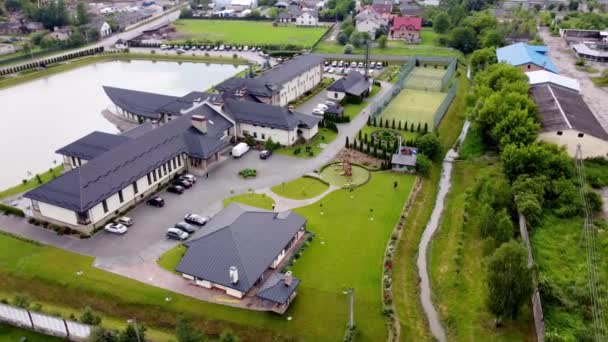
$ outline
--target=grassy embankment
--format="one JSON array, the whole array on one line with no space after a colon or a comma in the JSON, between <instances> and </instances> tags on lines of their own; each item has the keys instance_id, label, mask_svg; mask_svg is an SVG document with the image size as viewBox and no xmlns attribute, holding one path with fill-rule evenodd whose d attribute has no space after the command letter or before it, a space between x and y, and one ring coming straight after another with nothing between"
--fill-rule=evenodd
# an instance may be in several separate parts
<instances>
[{"instance_id":1,"label":"grassy embankment","mask_svg":"<svg viewBox=\"0 0 608 342\"><path fill-rule=\"evenodd\" d=\"M39 182L36 176L28 180L24 183L14 186L4 190L0 191L0 200L9 197L14 196L32 189L51 180L60 175L63 169L63 165L61 165L43 173L39 174L41 182Z\"/></svg>"}]
</instances>

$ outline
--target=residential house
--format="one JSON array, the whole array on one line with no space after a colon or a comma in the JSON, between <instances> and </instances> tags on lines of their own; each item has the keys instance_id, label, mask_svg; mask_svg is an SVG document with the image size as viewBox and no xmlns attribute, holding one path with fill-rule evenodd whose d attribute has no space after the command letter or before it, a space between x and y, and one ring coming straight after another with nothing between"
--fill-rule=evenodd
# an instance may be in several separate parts
<instances>
[{"instance_id":1,"label":"residential house","mask_svg":"<svg viewBox=\"0 0 608 342\"><path fill-rule=\"evenodd\" d=\"M112 29L110 25L106 22L102 20L100 21L96 21L88 23L90 24L85 25L86 28L91 29L92 29L98 32L100 38L104 38L112 34Z\"/></svg>"},{"instance_id":2,"label":"residential house","mask_svg":"<svg viewBox=\"0 0 608 342\"><path fill-rule=\"evenodd\" d=\"M368 77L363 75L358 71L352 70L345 76L337 80L327 88L327 98L333 101L340 101L346 97L357 98L355 99L361 100L369 95L371 91L373 83Z\"/></svg>"},{"instance_id":3,"label":"residential house","mask_svg":"<svg viewBox=\"0 0 608 342\"><path fill-rule=\"evenodd\" d=\"M221 93L233 93L252 101L266 103L281 106L285 106L290 102L295 100L318 85L322 81L323 65L323 59L317 56L309 54L305 54L296 57L273 68L265 72L261 75L255 78L231 78L221 83L214 88Z\"/></svg>"},{"instance_id":4,"label":"residential house","mask_svg":"<svg viewBox=\"0 0 608 342\"><path fill-rule=\"evenodd\" d=\"M296 17L296 25L299 26L318 26L319 22L318 16L318 12L315 10L311 10L309 11L303 11L300 15Z\"/></svg>"},{"instance_id":5,"label":"residential house","mask_svg":"<svg viewBox=\"0 0 608 342\"><path fill-rule=\"evenodd\" d=\"M552 62L548 55L548 48L545 46L539 46L529 45L525 43L518 43L496 49L497 58L499 62L504 62L511 65L520 67L524 72L540 70L546 70L557 74L558 72L556 67Z\"/></svg>"},{"instance_id":6,"label":"residential house","mask_svg":"<svg viewBox=\"0 0 608 342\"><path fill-rule=\"evenodd\" d=\"M418 152L416 148L404 146L402 146L400 141L400 145L397 151L392 155L391 162L391 166L393 171L402 172L415 172L416 166L417 156Z\"/></svg>"},{"instance_id":7,"label":"residential house","mask_svg":"<svg viewBox=\"0 0 608 342\"><path fill-rule=\"evenodd\" d=\"M56 40L65 41L69 39L72 33L71 29L68 25L64 27L60 28L59 27L55 27L53 31L49 34L49 36Z\"/></svg>"},{"instance_id":8,"label":"residential house","mask_svg":"<svg viewBox=\"0 0 608 342\"><path fill-rule=\"evenodd\" d=\"M422 26L422 18L418 17L394 17L392 25L390 31L390 38L396 40L403 40L408 43L412 43L417 44L421 42L421 38L420 33Z\"/></svg>"},{"instance_id":9,"label":"residential house","mask_svg":"<svg viewBox=\"0 0 608 342\"><path fill-rule=\"evenodd\" d=\"M258 4L257 5L257 0L231 0L230 3L229 8L234 10L238 12L241 12L248 9L253 9L257 8Z\"/></svg>"},{"instance_id":10,"label":"residential house","mask_svg":"<svg viewBox=\"0 0 608 342\"><path fill-rule=\"evenodd\" d=\"M575 52L576 56L580 58L584 58L588 60L599 62L608 62L608 43L579 43L572 46L572 50Z\"/></svg>"},{"instance_id":11,"label":"residential house","mask_svg":"<svg viewBox=\"0 0 608 342\"><path fill-rule=\"evenodd\" d=\"M28 22L22 19L18 21L14 21L4 22L0 23L0 34L5 35L22 34L26 34L39 31L44 30L43 24L39 22Z\"/></svg>"},{"instance_id":12,"label":"residential house","mask_svg":"<svg viewBox=\"0 0 608 342\"><path fill-rule=\"evenodd\" d=\"M368 7L355 16L356 28L357 32L365 32L369 34L373 39L377 30L388 25L388 19L382 18L380 14L376 13L373 9L369 8Z\"/></svg>"},{"instance_id":13,"label":"residential house","mask_svg":"<svg viewBox=\"0 0 608 342\"><path fill-rule=\"evenodd\" d=\"M118 39L115 43L114 45L116 49L120 50L124 50L128 48L128 42L122 39Z\"/></svg>"},{"instance_id":14,"label":"residential house","mask_svg":"<svg viewBox=\"0 0 608 342\"><path fill-rule=\"evenodd\" d=\"M307 9L301 9L299 5L290 4L286 11L282 11L278 14L277 21L281 23L294 23L298 26L318 26L319 23L318 12L319 11Z\"/></svg>"},{"instance_id":15,"label":"residential house","mask_svg":"<svg viewBox=\"0 0 608 342\"><path fill-rule=\"evenodd\" d=\"M390 4L376 3L377 4L372 4L371 7L374 11L382 16L388 16L391 14L393 6L394 5Z\"/></svg>"},{"instance_id":16,"label":"residential house","mask_svg":"<svg viewBox=\"0 0 608 342\"><path fill-rule=\"evenodd\" d=\"M561 146L565 146L570 156L575 156L580 145L583 158L598 157L608 157L608 134L584 101L580 93L571 86L574 82L564 83L557 80L532 85L530 90L532 97L538 106L541 124L541 132L539 136L539 140L550 142Z\"/></svg>"},{"instance_id":17,"label":"residential house","mask_svg":"<svg viewBox=\"0 0 608 342\"><path fill-rule=\"evenodd\" d=\"M291 273L282 274L277 270L282 263L305 238L306 228L306 219L295 212L290 211L278 213L233 203L216 215L206 226L204 236L184 243L186 251L175 270L196 285L209 289L217 289L232 297L241 299L251 294L268 310L284 313L295 296L300 280L292 277Z\"/></svg>"},{"instance_id":18,"label":"residential house","mask_svg":"<svg viewBox=\"0 0 608 342\"><path fill-rule=\"evenodd\" d=\"M402 17L418 16L422 16L424 12L424 10L421 6L414 2L404 2L399 5L399 9Z\"/></svg>"}]
</instances>

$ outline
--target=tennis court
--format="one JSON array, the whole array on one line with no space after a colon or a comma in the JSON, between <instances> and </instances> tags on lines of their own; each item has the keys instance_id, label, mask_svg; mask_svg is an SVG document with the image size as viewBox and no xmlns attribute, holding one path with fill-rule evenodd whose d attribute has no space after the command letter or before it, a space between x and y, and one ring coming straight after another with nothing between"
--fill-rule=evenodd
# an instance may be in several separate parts
<instances>
[{"instance_id":1,"label":"tennis court","mask_svg":"<svg viewBox=\"0 0 608 342\"><path fill-rule=\"evenodd\" d=\"M420 123L423 127L426 122L431 130L434 126L434 117L436 112L446 95L446 93L405 88L398 94L382 112L381 117L385 119L393 119L404 122L407 121L408 125Z\"/></svg>"},{"instance_id":2,"label":"tennis court","mask_svg":"<svg viewBox=\"0 0 608 342\"><path fill-rule=\"evenodd\" d=\"M434 91L438 92L442 90L442 80L446 72L446 70L442 67L437 68L431 67L415 67L406 78L404 85L405 88L423 90Z\"/></svg>"}]
</instances>

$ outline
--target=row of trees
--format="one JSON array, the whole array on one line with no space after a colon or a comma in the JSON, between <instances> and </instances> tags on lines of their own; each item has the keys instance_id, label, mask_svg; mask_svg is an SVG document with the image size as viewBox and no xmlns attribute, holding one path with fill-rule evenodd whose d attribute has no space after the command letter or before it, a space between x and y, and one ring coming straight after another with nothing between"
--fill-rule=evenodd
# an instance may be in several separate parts
<instances>
[{"instance_id":1,"label":"row of trees","mask_svg":"<svg viewBox=\"0 0 608 342\"><path fill-rule=\"evenodd\" d=\"M44 4L42 6L38 6L29 0L13 0L11 4L11 8L21 9L25 16L32 20L42 22L45 28L52 29L55 27L60 27L71 24L77 26L88 24L90 17L84 2L78 2L74 16L70 15L64 0L60 0L42 3Z\"/></svg>"},{"instance_id":2,"label":"row of trees","mask_svg":"<svg viewBox=\"0 0 608 342\"><path fill-rule=\"evenodd\" d=\"M408 121L403 122L400 120L396 120L393 118L392 120L374 117L369 116L367 123L368 126L390 128L394 130L400 130L407 131L409 126L410 132L423 132L425 135L429 131L428 127L428 123L425 122L423 126L419 121L416 127L413 121L408 127Z\"/></svg>"}]
</instances>

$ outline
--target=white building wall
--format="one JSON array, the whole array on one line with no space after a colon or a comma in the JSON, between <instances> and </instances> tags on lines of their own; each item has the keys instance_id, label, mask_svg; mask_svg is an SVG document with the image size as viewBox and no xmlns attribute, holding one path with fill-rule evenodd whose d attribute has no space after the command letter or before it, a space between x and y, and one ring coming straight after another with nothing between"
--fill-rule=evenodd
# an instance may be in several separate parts
<instances>
[{"instance_id":1,"label":"white building wall","mask_svg":"<svg viewBox=\"0 0 608 342\"><path fill-rule=\"evenodd\" d=\"M362 20L356 22L356 30L359 32L366 32L371 36L369 37L374 37L376 30L380 28L379 24L373 21L369 20Z\"/></svg>"},{"instance_id":2,"label":"white building wall","mask_svg":"<svg viewBox=\"0 0 608 342\"><path fill-rule=\"evenodd\" d=\"M304 12L304 13L297 17L296 20L296 25L299 26L317 26L318 24L318 18L313 16L309 13L308 12Z\"/></svg>"},{"instance_id":3,"label":"white building wall","mask_svg":"<svg viewBox=\"0 0 608 342\"><path fill-rule=\"evenodd\" d=\"M281 252L273 262L270 268L275 269L284 258L285 258L286 254L286 250L284 248Z\"/></svg>"},{"instance_id":4,"label":"white building wall","mask_svg":"<svg viewBox=\"0 0 608 342\"><path fill-rule=\"evenodd\" d=\"M301 129L302 133L302 137L307 140L309 140L315 136L318 132L318 125L315 125L315 126L309 129Z\"/></svg>"},{"instance_id":5,"label":"white building wall","mask_svg":"<svg viewBox=\"0 0 608 342\"><path fill-rule=\"evenodd\" d=\"M321 64L319 64L295 78L283 84L280 93L280 105L284 106L300 97L306 92L312 89L321 82L322 76L322 69Z\"/></svg>"},{"instance_id":6,"label":"white building wall","mask_svg":"<svg viewBox=\"0 0 608 342\"><path fill-rule=\"evenodd\" d=\"M190 275L186 274L183 273L182 276L187 279L190 280L194 280L194 277Z\"/></svg>"},{"instance_id":7,"label":"white building wall","mask_svg":"<svg viewBox=\"0 0 608 342\"><path fill-rule=\"evenodd\" d=\"M244 293L240 291L234 289L228 288L226 288L226 294L240 299L244 296Z\"/></svg>"},{"instance_id":8,"label":"white building wall","mask_svg":"<svg viewBox=\"0 0 608 342\"><path fill-rule=\"evenodd\" d=\"M331 100L338 101L340 101L347 95L343 92L327 91L327 98Z\"/></svg>"},{"instance_id":9,"label":"white building wall","mask_svg":"<svg viewBox=\"0 0 608 342\"><path fill-rule=\"evenodd\" d=\"M254 136L255 139L261 141L266 141L271 137L273 141L278 142L282 145L291 145L290 140L290 131L280 129L276 129L248 124L240 123L242 124L238 124L238 138L244 138L244 131L248 132L249 135Z\"/></svg>"},{"instance_id":10,"label":"white building wall","mask_svg":"<svg viewBox=\"0 0 608 342\"><path fill-rule=\"evenodd\" d=\"M77 224L77 217L75 212L70 210L49 204L42 202L38 202L38 206L39 208L40 214L51 219L69 224L76 226Z\"/></svg>"},{"instance_id":11,"label":"white building wall","mask_svg":"<svg viewBox=\"0 0 608 342\"><path fill-rule=\"evenodd\" d=\"M560 135L556 134L559 132L542 132L539 136L539 140L540 140L556 144L560 146L565 146L569 155L573 157L576 155L577 147L580 143L583 156L583 158L596 157L608 157L608 141L597 138L588 134L583 134L583 136L579 137L580 132L576 130L566 130Z\"/></svg>"}]
</instances>

